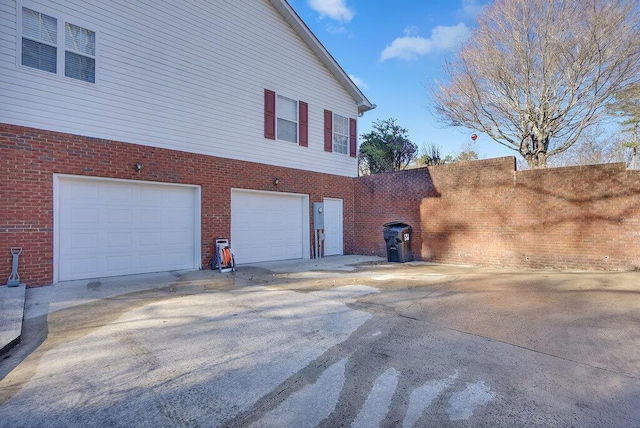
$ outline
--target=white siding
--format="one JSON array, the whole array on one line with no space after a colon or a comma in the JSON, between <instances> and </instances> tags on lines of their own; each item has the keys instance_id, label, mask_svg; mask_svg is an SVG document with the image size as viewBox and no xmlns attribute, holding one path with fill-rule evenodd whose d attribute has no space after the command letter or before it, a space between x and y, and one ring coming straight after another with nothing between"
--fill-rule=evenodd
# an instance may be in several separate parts
<instances>
[{"instance_id":1,"label":"white siding","mask_svg":"<svg viewBox=\"0 0 640 428\"><path fill-rule=\"evenodd\" d=\"M272 6L265 1L226 1L132 2L128 0L52 0L24 1L0 0L0 122L236 159L349 176L357 175L356 160L346 155L323 152L323 110L328 109L345 116L357 118L357 106L353 99ZM96 31L96 84L90 84L24 67L18 62L16 13L21 4ZM292 143L264 139L263 108L265 87L309 103L309 147L300 147Z\"/></svg>"}]
</instances>

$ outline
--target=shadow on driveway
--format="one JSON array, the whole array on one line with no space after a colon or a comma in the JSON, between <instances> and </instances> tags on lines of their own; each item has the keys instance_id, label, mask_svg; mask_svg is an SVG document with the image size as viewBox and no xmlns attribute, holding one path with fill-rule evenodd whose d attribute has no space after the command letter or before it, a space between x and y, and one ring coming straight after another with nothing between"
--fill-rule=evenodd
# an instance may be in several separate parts
<instances>
[{"instance_id":1,"label":"shadow on driveway","mask_svg":"<svg viewBox=\"0 0 640 428\"><path fill-rule=\"evenodd\" d=\"M4 425L31 426L107 425L208 426L521 426L634 426L640 419L640 331L640 273L573 273L513 271L420 263L390 264L376 258L356 259L347 257L315 262L243 266L234 275L208 271L178 273L145 287L130 277L109 291L105 280L98 285L76 284L76 294L63 290L56 296L54 287L29 296L24 341L0 363L0 409ZM127 280L135 291L127 293Z\"/></svg>"}]
</instances>

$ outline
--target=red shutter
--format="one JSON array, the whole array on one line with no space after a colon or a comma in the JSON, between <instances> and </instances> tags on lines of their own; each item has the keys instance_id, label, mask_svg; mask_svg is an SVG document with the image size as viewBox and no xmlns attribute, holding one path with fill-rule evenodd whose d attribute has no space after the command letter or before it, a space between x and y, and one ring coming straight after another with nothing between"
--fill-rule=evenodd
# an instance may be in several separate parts
<instances>
[{"instance_id":1,"label":"red shutter","mask_svg":"<svg viewBox=\"0 0 640 428\"><path fill-rule=\"evenodd\" d=\"M276 101L275 96L275 92L265 89L264 94L264 138L271 139L275 140L275 132L276 116L275 105Z\"/></svg>"},{"instance_id":2,"label":"red shutter","mask_svg":"<svg viewBox=\"0 0 640 428\"><path fill-rule=\"evenodd\" d=\"M356 119L352 118L350 118L350 128L349 126L350 132L349 130L350 135L349 140L350 156L352 157L356 157L357 145L357 124Z\"/></svg>"},{"instance_id":3,"label":"red shutter","mask_svg":"<svg viewBox=\"0 0 640 428\"><path fill-rule=\"evenodd\" d=\"M299 145L306 147L308 146L308 104L299 100L298 106L299 104Z\"/></svg>"},{"instance_id":4,"label":"red shutter","mask_svg":"<svg viewBox=\"0 0 640 428\"><path fill-rule=\"evenodd\" d=\"M333 116L332 112L328 110L324 110L324 150L328 152L332 152L332 138L333 140L332 133L333 135L332 128L332 124Z\"/></svg>"}]
</instances>

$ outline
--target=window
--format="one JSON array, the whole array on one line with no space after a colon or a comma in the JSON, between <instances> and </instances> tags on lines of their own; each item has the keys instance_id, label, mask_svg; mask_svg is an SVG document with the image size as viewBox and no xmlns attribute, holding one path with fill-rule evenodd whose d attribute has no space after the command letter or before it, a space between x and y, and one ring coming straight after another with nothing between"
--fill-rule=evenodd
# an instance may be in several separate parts
<instances>
[{"instance_id":1,"label":"window","mask_svg":"<svg viewBox=\"0 0 640 428\"><path fill-rule=\"evenodd\" d=\"M22 53L21 60L23 65L34 68L53 73L57 73L57 19L47 15L23 7L22 12Z\"/></svg>"},{"instance_id":2,"label":"window","mask_svg":"<svg viewBox=\"0 0 640 428\"><path fill-rule=\"evenodd\" d=\"M276 111L277 109L277 139L297 143L298 141L298 105L297 101L277 94Z\"/></svg>"},{"instance_id":3,"label":"window","mask_svg":"<svg viewBox=\"0 0 640 428\"><path fill-rule=\"evenodd\" d=\"M70 23L65 23L65 76L93 83L95 83L95 33L91 31Z\"/></svg>"},{"instance_id":4,"label":"window","mask_svg":"<svg viewBox=\"0 0 640 428\"><path fill-rule=\"evenodd\" d=\"M306 102L294 100L275 93L275 91L264 88L264 138L272 140L278 139L295 143L303 147L308 147L308 105Z\"/></svg>"},{"instance_id":5,"label":"window","mask_svg":"<svg viewBox=\"0 0 640 428\"><path fill-rule=\"evenodd\" d=\"M59 73L58 64L63 64L64 76L95 84L95 32L71 23L64 22L64 38L60 37L63 27L59 27L63 21L56 18L22 6L21 65L41 70L55 74ZM64 49L59 48L63 43Z\"/></svg>"},{"instance_id":6,"label":"window","mask_svg":"<svg viewBox=\"0 0 640 428\"><path fill-rule=\"evenodd\" d=\"M335 152L343 154L349 154L350 157L357 157L357 122L355 118L349 118L335 114L332 111L324 109L324 150L327 152Z\"/></svg>"},{"instance_id":7,"label":"window","mask_svg":"<svg viewBox=\"0 0 640 428\"><path fill-rule=\"evenodd\" d=\"M335 114L333 116L333 151L338 153L347 154L349 146L349 118Z\"/></svg>"}]
</instances>

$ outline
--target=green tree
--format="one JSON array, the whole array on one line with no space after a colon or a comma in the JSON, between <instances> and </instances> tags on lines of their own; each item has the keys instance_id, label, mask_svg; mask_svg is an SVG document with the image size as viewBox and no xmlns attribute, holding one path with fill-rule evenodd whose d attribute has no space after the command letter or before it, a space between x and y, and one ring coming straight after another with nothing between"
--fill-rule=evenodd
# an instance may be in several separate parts
<instances>
[{"instance_id":1,"label":"green tree","mask_svg":"<svg viewBox=\"0 0 640 428\"><path fill-rule=\"evenodd\" d=\"M506 147L519 153L531 168L545 168L548 158L564 152L579 140L584 130L608 116L605 107L615 94L640 81L640 36L640 2L634 0L494 0L478 17L478 27L452 62L447 65L447 81L438 83L434 92L434 109L437 116L447 124L480 131Z\"/></svg>"},{"instance_id":2,"label":"green tree","mask_svg":"<svg viewBox=\"0 0 640 428\"><path fill-rule=\"evenodd\" d=\"M480 158L474 149L473 142L466 142L461 148L461 150L455 158L454 161L457 162L461 162L477 160Z\"/></svg>"},{"instance_id":3,"label":"green tree","mask_svg":"<svg viewBox=\"0 0 640 428\"><path fill-rule=\"evenodd\" d=\"M447 154L443 160L445 164L452 163L456 161L456 160L452 155L448 154Z\"/></svg>"},{"instance_id":4,"label":"green tree","mask_svg":"<svg viewBox=\"0 0 640 428\"><path fill-rule=\"evenodd\" d=\"M467 150L469 151L463 151L458 154L454 161L457 162L464 162L469 161L478 160L479 158L476 152L472 150Z\"/></svg>"},{"instance_id":5,"label":"green tree","mask_svg":"<svg viewBox=\"0 0 640 428\"><path fill-rule=\"evenodd\" d=\"M390 118L385 120L378 120L374 122L372 131L361 135L363 141L360 147L360 152L359 156L362 171L371 174L396 171L404 169L409 165L414 158L418 147L408 139L408 130L397 124L395 119Z\"/></svg>"}]
</instances>

